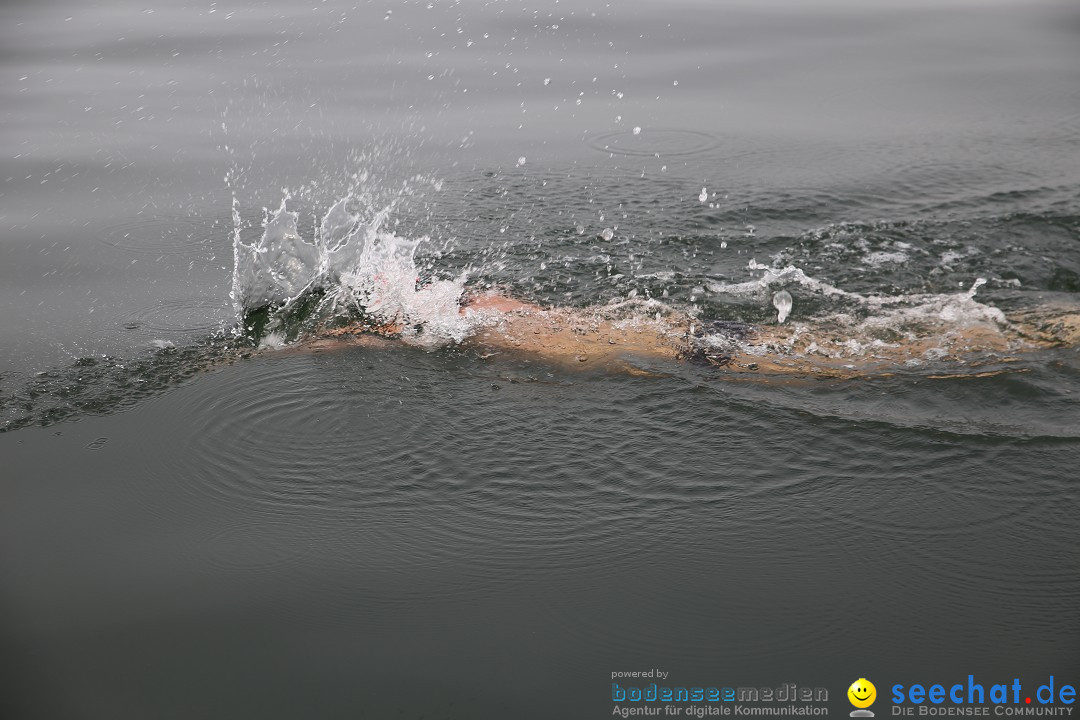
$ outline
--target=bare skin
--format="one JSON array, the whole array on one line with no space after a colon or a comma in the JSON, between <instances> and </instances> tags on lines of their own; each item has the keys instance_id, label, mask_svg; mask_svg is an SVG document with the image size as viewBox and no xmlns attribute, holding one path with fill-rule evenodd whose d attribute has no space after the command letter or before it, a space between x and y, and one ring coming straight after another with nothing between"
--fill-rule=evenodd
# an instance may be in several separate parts
<instances>
[{"instance_id":1,"label":"bare skin","mask_svg":"<svg viewBox=\"0 0 1080 720\"><path fill-rule=\"evenodd\" d=\"M957 323L930 316L902 334L875 331L865 323L799 323L752 326L736 323L707 323L669 313L658 317L619 319L595 312L567 309L547 309L493 292L466 297L459 313L476 321L475 331L461 344L486 358L496 354L535 357L556 365L642 372L649 361L695 359L724 368L729 376L775 374L824 377L847 377L888 374L902 368L932 363L936 366L962 366L962 375L978 375L982 366L1016 361L1018 354L1046 348L1080 345L1080 308L1046 307L997 318ZM395 341L403 329L393 324L380 326L352 326L329 331L302 346L314 352L348 345L383 346Z\"/></svg>"}]
</instances>

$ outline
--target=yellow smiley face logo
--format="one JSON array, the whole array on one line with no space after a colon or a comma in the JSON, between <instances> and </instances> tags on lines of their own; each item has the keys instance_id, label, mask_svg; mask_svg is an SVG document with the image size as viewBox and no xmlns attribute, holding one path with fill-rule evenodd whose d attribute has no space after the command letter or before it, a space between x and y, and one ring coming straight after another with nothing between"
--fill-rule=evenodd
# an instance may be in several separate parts
<instances>
[{"instance_id":1,"label":"yellow smiley face logo","mask_svg":"<svg viewBox=\"0 0 1080 720\"><path fill-rule=\"evenodd\" d=\"M854 707L859 708L866 708L873 704L876 698L876 688L872 683L864 678L860 678L850 686L847 693L849 700Z\"/></svg>"}]
</instances>

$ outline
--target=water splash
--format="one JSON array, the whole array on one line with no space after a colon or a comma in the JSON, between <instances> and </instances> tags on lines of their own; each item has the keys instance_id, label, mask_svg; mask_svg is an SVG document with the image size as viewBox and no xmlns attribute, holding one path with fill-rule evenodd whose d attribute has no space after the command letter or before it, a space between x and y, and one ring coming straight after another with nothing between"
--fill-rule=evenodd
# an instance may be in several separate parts
<instances>
[{"instance_id":1,"label":"water splash","mask_svg":"<svg viewBox=\"0 0 1080 720\"><path fill-rule=\"evenodd\" d=\"M460 316L459 307L468 271L455 278L422 282L416 259L417 250L429 237L405 238L383 229L394 204L367 213L359 196L351 193L333 203L314 228L310 238L304 238L299 228L299 213L287 208L291 196L286 190L276 211L264 210L262 236L250 244L241 239L243 225L237 201L233 203L234 270L231 295L238 316L243 319L243 331L254 341L270 346L290 342L317 328L359 321L398 327L404 340L429 346L461 341L471 331L470 319Z\"/></svg>"},{"instance_id":2,"label":"water splash","mask_svg":"<svg viewBox=\"0 0 1080 720\"><path fill-rule=\"evenodd\" d=\"M795 265L769 266L750 259L748 269L762 273L756 280L732 284L714 283L708 285L710 292L733 297L770 300L777 311L777 323L782 324L789 318L793 303L793 296L785 287L800 288L808 299L817 298L817 311L795 323L791 332L782 343L762 343L755 347L739 345L744 351L804 355L824 355L837 358L862 356L874 348L904 344L913 348L927 345L931 353L947 350L955 342L962 344L965 331L983 329L990 338L1007 338L1010 321L1001 309L976 300L979 289L988 283L986 278L976 278L966 290L955 293L862 294L843 290L810 275ZM729 334L705 331L698 340L702 346L729 348L733 341Z\"/></svg>"},{"instance_id":3,"label":"water splash","mask_svg":"<svg viewBox=\"0 0 1080 720\"><path fill-rule=\"evenodd\" d=\"M722 283L711 283L708 288L713 292L738 296L759 295L772 285L793 283L799 285L828 297L852 298L861 300L866 298L856 293L848 292L806 274L803 269L790 264L779 268L766 265L751 259L747 264L748 269L762 272L762 276L757 279L741 283L726 284Z\"/></svg>"},{"instance_id":4,"label":"water splash","mask_svg":"<svg viewBox=\"0 0 1080 720\"><path fill-rule=\"evenodd\" d=\"M777 322L782 324L788 317L792 308L793 303L792 296L786 291L782 290L774 294L772 300L773 306L778 310Z\"/></svg>"}]
</instances>

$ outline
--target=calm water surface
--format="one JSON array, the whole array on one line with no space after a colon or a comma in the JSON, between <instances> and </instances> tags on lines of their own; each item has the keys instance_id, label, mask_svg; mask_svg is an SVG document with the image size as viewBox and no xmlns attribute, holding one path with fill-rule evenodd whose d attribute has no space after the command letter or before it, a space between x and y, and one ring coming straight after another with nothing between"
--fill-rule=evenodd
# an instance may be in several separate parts
<instances>
[{"instance_id":1,"label":"calm water surface","mask_svg":"<svg viewBox=\"0 0 1080 720\"><path fill-rule=\"evenodd\" d=\"M844 691L859 676L878 683L880 717L893 683L1012 682L1080 682L1080 410L1080 353L1067 347L1019 358L1010 373L975 378L963 367L917 366L872 379L736 381L700 365L655 362L652 377L555 367L533 358L481 358L454 345L296 354L238 348L236 303L256 290L234 275L234 252L263 235L264 207L298 212L296 255L340 198L409 247L420 279L498 285L517 297L583 310L632 297L708 317L775 323L771 292L790 291L795 322L870 311L822 288L908 300L962 293L983 277L976 300L1008 311L1080 301L1080 9L1069 3L548 2L267 3L8 3L0 11L0 400L0 646L6 670L0 707L9 718L595 718L611 716L611 672L662 667L678 685L828 687L830 717L850 712ZM799 269L749 293L729 289L762 278L761 266ZM282 283L297 271L285 251L272 269Z\"/></svg>"}]
</instances>

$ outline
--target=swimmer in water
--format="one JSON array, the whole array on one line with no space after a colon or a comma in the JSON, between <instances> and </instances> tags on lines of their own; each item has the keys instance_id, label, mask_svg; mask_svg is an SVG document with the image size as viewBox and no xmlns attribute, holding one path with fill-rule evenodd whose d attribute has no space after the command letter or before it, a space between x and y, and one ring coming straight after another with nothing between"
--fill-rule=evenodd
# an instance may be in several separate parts
<instances>
[{"instance_id":1,"label":"swimmer in water","mask_svg":"<svg viewBox=\"0 0 1080 720\"><path fill-rule=\"evenodd\" d=\"M860 320L844 314L812 322L790 321L786 324L753 325L725 320L702 321L655 304L652 317L622 317L617 309L548 309L493 291L464 296L458 313L469 320L472 332L460 345L486 357L496 354L537 357L553 364L641 372L650 360L692 360L715 366L733 375L785 374L824 377L848 377L884 374L907 367L964 365L966 374L977 374L981 365L1015 362L1018 354L1044 348L1080 346L1080 309L1048 306L1007 316L996 308L974 302L971 293L937 298L937 305L908 307ZM398 323L375 324L368 322L325 331L300 347L317 352L350 344L378 345L407 337Z\"/></svg>"}]
</instances>

